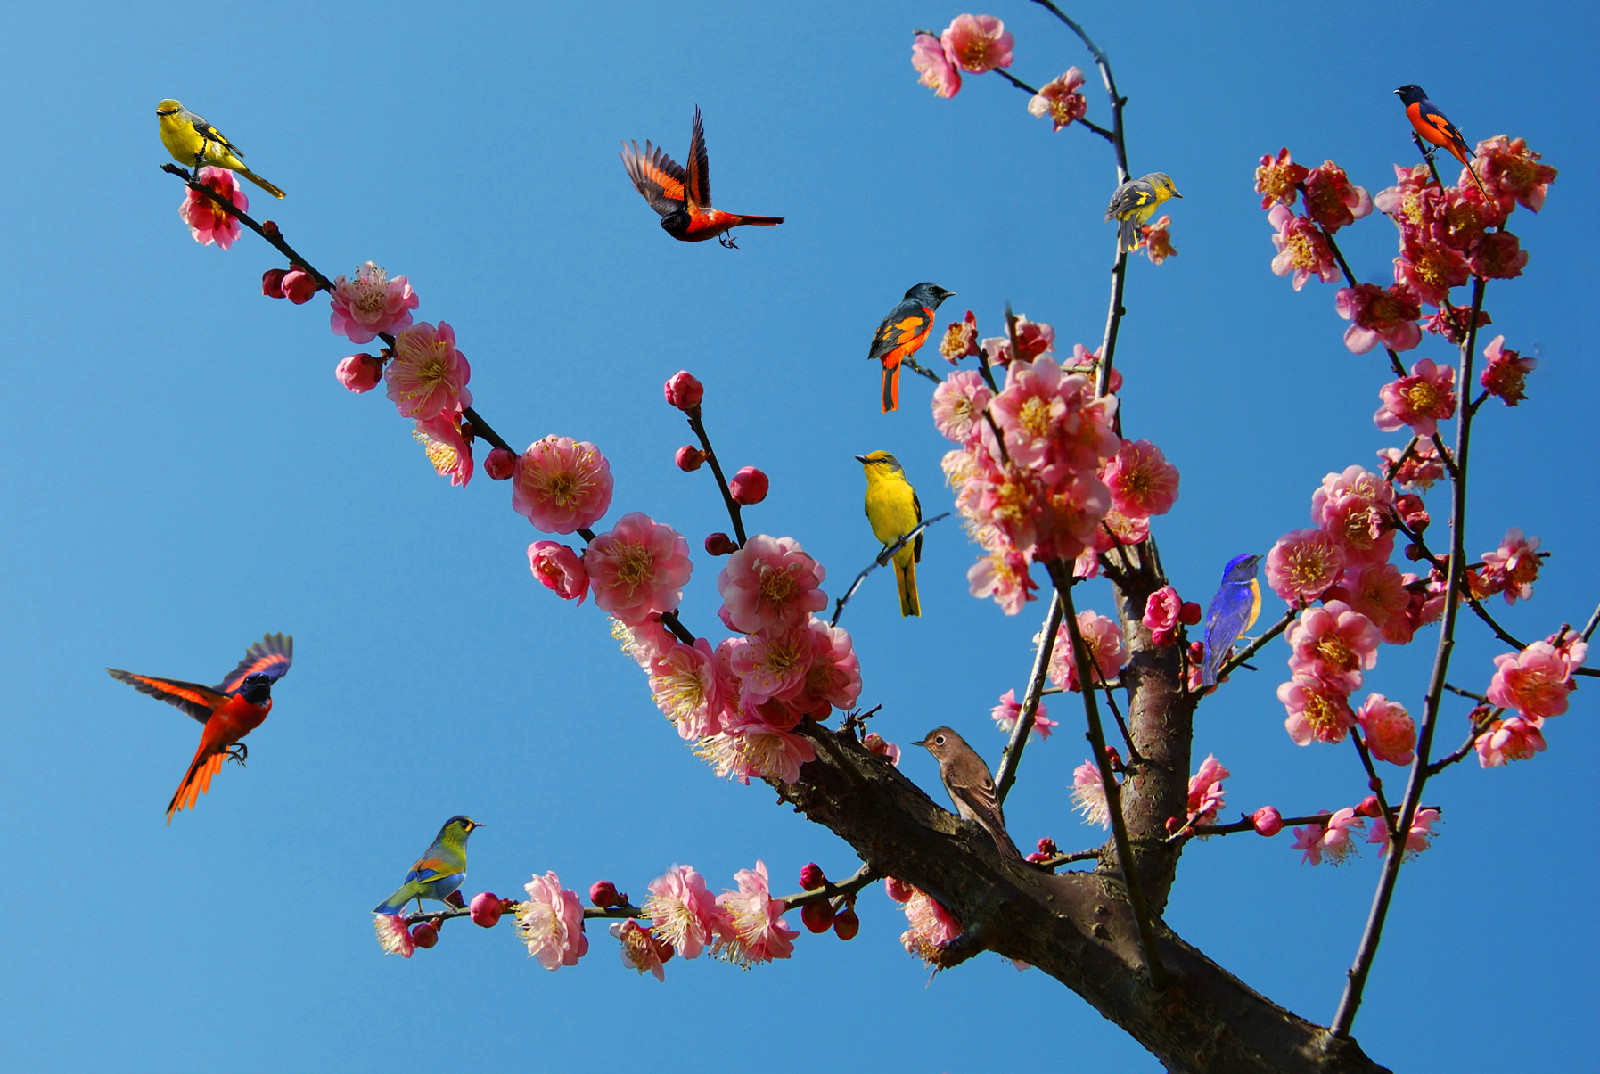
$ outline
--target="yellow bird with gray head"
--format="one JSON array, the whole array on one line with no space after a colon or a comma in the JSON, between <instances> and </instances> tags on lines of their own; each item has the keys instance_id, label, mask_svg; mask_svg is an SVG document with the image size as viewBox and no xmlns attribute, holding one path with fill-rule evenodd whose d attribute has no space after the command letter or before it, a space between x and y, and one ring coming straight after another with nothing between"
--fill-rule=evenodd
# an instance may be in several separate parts
<instances>
[{"instance_id":1,"label":"yellow bird with gray head","mask_svg":"<svg viewBox=\"0 0 1600 1074\"><path fill-rule=\"evenodd\" d=\"M1162 203L1170 198L1184 198L1178 192L1172 179L1164 173L1156 172L1123 183L1114 194L1106 212L1105 220L1110 221L1114 218L1120 221L1118 253L1136 250L1144 243L1141 227L1152 216Z\"/></svg>"},{"instance_id":2,"label":"yellow bird with gray head","mask_svg":"<svg viewBox=\"0 0 1600 1074\"><path fill-rule=\"evenodd\" d=\"M157 110L161 140L171 156L180 164L193 170L197 179L202 165L234 170L280 200L285 196L283 191L251 171L242 161L243 153L215 128L198 115L185 109L181 103L172 99L159 101Z\"/></svg>"},{"instance_id":3,"label":"yellow bird with gray head","mask_svg":"<svg viewBox=\"0 0 1600 1074\"><path fill-rule=\"evenodd\" d=\"M866 479L865 512L874 535L887 549L923 522L920 505L914 489L907 480L902 466L892 454L879 450L855 457L863 466ZM923 536L921 532L892 556L902 616L920 616L915 567L921 556Z\"/></svg>"}]
</instances>

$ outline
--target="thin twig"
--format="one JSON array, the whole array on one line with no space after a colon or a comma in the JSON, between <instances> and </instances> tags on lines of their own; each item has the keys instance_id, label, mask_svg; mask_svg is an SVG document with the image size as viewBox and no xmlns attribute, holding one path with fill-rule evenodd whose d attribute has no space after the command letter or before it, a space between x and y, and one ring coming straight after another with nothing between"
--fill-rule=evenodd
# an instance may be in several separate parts
<instances>
[{"instance_id":1,"label":"thin twig","mask_svg":"<svg viewBox=\"0 0 1600 1074\"><path fill-rule=\"evenodd\" d=\"M921 535L928 526L949 517L950 512L946 512L924 520L913 529L880 552L871 564L860 572L845 593L837 599L829 625L836 626L847 602L872 571L887 565L895 554Z\"/></svg>"},{"instance_id":2,"label":"thin twig","mask_svg":"<svg viewBox=\"0 0 1600 1074\"><path fill-rule=\"evenodd\" d=\"M707 462L715 479L731 519L737 544L743 548L747 539L743 527L741 507L733 497L728 481L722 470L704 425L701 406L697 405L686 411L687 421L699 440Z\"/></svg>"},{"instance_id":3,"label":"thin twig","mask_svg":"<svg viewBox=\"0 0 1600 1074\"><path fill-rule=\"evenodd\" d=\"M1003 805L1010 788L1015 781L1020 758L1033 727L1039 703L1044 687L1057 633L1062 622L1063 604L1058 593L1053 597L1047 613L1020 712L1004 751L996 777L997 800Z\"/></svg>"}]
</instances>

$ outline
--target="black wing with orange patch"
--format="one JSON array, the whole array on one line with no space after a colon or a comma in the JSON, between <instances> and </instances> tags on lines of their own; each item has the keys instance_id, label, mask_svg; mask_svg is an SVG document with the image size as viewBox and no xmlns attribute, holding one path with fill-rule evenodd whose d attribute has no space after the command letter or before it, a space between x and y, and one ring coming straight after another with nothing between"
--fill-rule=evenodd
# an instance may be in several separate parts
<instances>
[{"instance_id":1,"label":"black wing with orange patch","mask_svg":"<svg viewBox=\"0 0 1600 1074\"><path fill-rule=\"evenodd\" d=\"M691 143L688 155L687 176L685 183L690 213L711 207L711 198L709 188L709 159L705 143L700 108L696 105L692 131Z\"/></svg>"},{"instance_id":2,"label":"black wing with orange patch","mask_svg":"<svg viewBox=\"0 0 1600 1074\"><path fill-rule=\"evenodd\" d=\"M916 350L925 339L932 325L933 313L913 300L905 300L888 315L875 332L869 352L869 359L902 358Z\"/></svg>"},{"instance_id":3,"label":"black wing with orange patch","mask_svg":"<svg viewBox=\"0 0 1600 1074\"><path fill-rule=\"evenodd\" d=\"M248 648L244 658L217 689L225 694L238 690L244 679L251 675L262 674L274 680L280 678L288 671L292 661L292 636L280 633L264 635L262 640L253 644Z\"/></svg>"},{"instance_id":4,"label":"black wing with orange patch","mask_svg":"<svg viewBox=\"0 0 1600 1074\"><path fill-rule=\"evenodd\" d=\"M673 161L661 147L655 148L648 139L642 152L635 142L624 143L621 157L631 180L636 188L658 214L664 217L683 207L685 202L684 169Z\"/></svg>"},{"instance_id":5,"label":"black wing with orange patch","mask_svg":"<svg viewBox=\"0 0 1600 1074\"><path fill-rule=\"evenodd\" d=\"M203 724L207 721L215 709L227 700L225 695L212 688L189 682L136 674L117 669L106 669L112 677L133 687L140 692L172 704Z\"/></svg>"}]
</instances>

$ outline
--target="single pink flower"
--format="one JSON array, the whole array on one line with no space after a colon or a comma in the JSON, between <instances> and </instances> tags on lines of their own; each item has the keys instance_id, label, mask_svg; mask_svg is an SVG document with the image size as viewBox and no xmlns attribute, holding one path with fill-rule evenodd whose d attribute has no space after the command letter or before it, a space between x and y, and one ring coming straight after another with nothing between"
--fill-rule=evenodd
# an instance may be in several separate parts
<instances>
[{"instance_id":1,"label":"single pink flower","mask_svg":"<svg viewBox=\"0 0 1600 1074\"><path fill-rule=\"evenodd\" d=\"M666 381L664 387L665 398L670 405L687 413L701 406L703 398L703 384L688 371L679 371Z\"/></svg>"},{"instance_id":2,"label":"single pink flower","mask_svg":"<svg viewBox=\"0 0 1600 1074\"><path fill-rule=\"evenodd\" d=\"M1155 221L1141 226L1145 252L1152 264L1158 265L1168 258L1177 255L1178 251L1171 241L1170 232L1171 219L1169 215L1164 214Z\"/></svg>"},{"instance_id":3,"label":"single pink flower","mask_svg":"<svg viewBox=\"0 0 1600 1074\"><path fill-rule=\"evenodd\" d=\"M1028 602L1036 599L1037 585L1030 576L1027 559L1018 552L994 551L979 559L967 573L970 594L980 600L991 596L1006 615L1014 615Z\"/></svg>"},{"instance_id":4,"label":"single pink flower","mask_svg":"<svg viewBox=\"0 0 1600 1074\"><path fill-rule=\"evenodd\" d=\"M816 618L811 618L806 627L812 646L810 661L802 681L801 689L786 701L796 710L818 721L827 719L833 709L846 710L856 705L862 686L859 659L853 649L853 642L847 631Z\"/></svg>"},{"instance_id":5,"label":"single pink flower","mask_svg":"<svg viewBox=\"0 0 1600 1074\"><path fill-rule=\"evenodd\" d=\"M470 365L455 345L455 334L450 325L441 321L437 327L427 322L421 322L397 333L393 357L386 366L387 394L404 418L427 419L446 413L458 413L473 400L466 385L470 377Z\"/></svg>"},{"instance_id":6,"label":"single pink flower","mask_svg":"<svg viewBox=\"0 0 1600 1074\"><path fill-rule=\"evenodd\" d=\"M718 938L714 952L717 957L743 967L791 956L793 940L799 933L787 925L782 916L786 908L783 900L770 897L767 870L759 859L754 870L739 870L735 875L738 892L725 892L716 899L724 914L725 927Z\"/></svg>"},{"instance_id":7,"label":"single pink flower","mask_svg":"<svg viewBox=\"0 0 1600 1074\"><path fill-rule=\"evenodd\" d=\"M862 743L869 753L882 757L887 760L893 765L898 766L901 754L897 744L885 741L878 733L868 733L864 738Z\"/></svg>"},{"instance_id":8,"label":"single pink flower","mask_svg":"<svg viewBox=\"0 0 1600 1074\"><path fill-rule=\"evenodd\" d=\"M1490 394L1500 398L1507 406L1515 406L1525 397L1524 386L1526 375L1538 366L1535 358L1523 358L1515 351L1503 347L1503 333L1489 343L1482 354L1489 362L1480 377L1481 386Z\"/></svg>"},{"instance_id":9,"label":"single pink flower","mask_svg":"<svg viewBox=\"0 0 1600 1074\"><path fill-rule=\"evenodd\" d=\"M1520 247L1520 243L1516 235L1503 231L1487 234L1474 244L1468 258L1468 263L1474 275L1486 279L1511 279L1520 276L1529 259L1529 253Z\"/></svg>"},{"instance_id":10,"label":"single pink flower","mask_svg":"<svg viewBox=\"0 0 1600 1074\"><path fill-rule=\"evenodd\" d=\"M1328 596L1345 601L1357 612L1365 616L1380 628L1396 616L1404 616L1409 604L1409 598L1401 572L1392 564L1386 562L1374 564L1360 564L1347 569L1336 586L1328 592Z\"/></svg>"},{"instance_id":11,"label":"single pink flower","mask_svg":"<svg viewBox=\"0 0 1600 1074\"><path fill-rule=\"evenodd\" d=\"M405 958L412 957L415 945L403 916L378 914L374 918L374 927L377 940L386 955L399 955Z\"/></svg>"},{"instance_id":12,"label":"single pink flower","mask_svg":"<svg viewBox=\"0 0 1600 1074\"><path fill-rule=\"evenodd\" d=\"M1168 584L1148 596L1141 623L1151 631L1154 644L1164 647L1175 643L1181 623L1180 618L1182 602L1176 590Z\"/></svg>"},{"instance_id":13,"label":"single pink flower","mask_svg":"<svg viewBox=\"0 0 1600 1074\"><path fill-rule=\"evenodd\" d=\"M1486 693L1491 703L1502 708L1515 709L1524 719L1539 720L1564 714L1569 706L1568 697L1575 687L1571 677L1575 664L1567 653L1544 641L1531 643L1517 654L1501 654L1494 658L1496 670Z\"/></svg>"},{"instance_id":14,"label":"single pink flower","mask_svg":"<svg viewBox=\"0 0 1600 1074\"><path fill-rule=\"evenodd\" d=\"M1437 809L1419 809L1414 816L1413 822L1406 836L1404 857L1409 861L1429 846L1436 834L1433 830L1434 824L1438 823L1440 815ZM1372 825L1368 838L1369 843L1383 844L1381 853L1387 854L1390 844L1388 828L1383 822L1377 821Z\"/></svg>"},{"instance_id":15,"label":"single pink flower","mask_svg":"<svg viewBox=\"0 0 1600 1074\"><path fill-rule=\"evenodd\" d=\"M975 357L980 354L975 316L971 310L967 310L963 320L949 324L940 343L940 353L952 364L956 364L963 357Z\"/></svg>"},{"instance_id":16,"label":"single pink flower","mask_svg":"<svg viewBox=\"0 0 1600 1074\"><path fill-rule=\"evenodd\" d=\"M1267 558L1266 579L1268 586L1287 603L1293 605L1317 599L1340 578L1345 566L1345 553L1333 537L1319 529L1300 529L1286 534L1275 543Z\"/></svg>"},{"instance_id":17,"label":"single pink flower","mask_svg":"<svg viewBox=\"0 0 1600 1074\"><path fill-rule=\"evenodd\" d=\"M1232 774L1213 756L1209 754L1197 773L1189 778L1187 790L1187 821L1198 824L1214 824L1225 799L1225 793L1221 783Z\"/></svg>"},{"instance_id":18,"label":"single pink flower","mask_svg":"<svg viewBox=\"0 0 1600 1074\"><path fill-rule=\"evenodd\" d=\"M1053 131L1057 131L1086 115L1087 103L1085 96L1077 91L1086 81L1083 71L1074 65L1060 76L1045 85L1028 102L1028 112L1036 118L1049 114L1053 122Z\"/></svg>"},{"instance_id":19,"label":"single pink flower","mask_svg":"<svg viewBox=\"0 0 1600 1074\"><path fill-rule=\"evenodd\" d=\"M179 212L180 218L188 226L195 241L202 245L216 244L222 250L228 250L242 232L242 225L236 217L219 207L210 199L187 187ZM248 201L232 170L219 168L207 167L199 169L198 181L218 194L222 199L241 211L248 210Z\"/></svg>"},{"instance_id":20,"label":"single pink flower","mask_svg":"<svg viewBox=\"0 0 1600 1074\"><path fill-rule=\"evenodd\" d=\"M1146 440L1129 441L1124 440L1114 458L1101 473L1101 477L1111 493L1113 508L1128 516L1145 518L1169 512L1178 497L1179 474L1177 468L1165 460L1158 447Z\"/></svg>"},{"instance_id":21,"label":"single pink flower","mask_svg":"<svg viewBox=\"0 0 1600 1074\"><path fill-rule=\"evenodd\" d=\"M384 269L369 260L360 267L354 281L342 275L335 278L331 296L331 328L334 333L343 334L354 344L368 343L382 333L394 333L413 324L411 311L419 305L419 297L412 291L405 275L389 280Z\"/></svg>"},{"instance_id":22,"label":"single pink flower","mask_svg":"<svg viewBox=\"0 0 1600 1074\"><path fill-rule=\"evenodd\" d=\"M1328 743L1342 742L1355 722L1347 693L1311 674L1299 673L1276 689L1277 697L1285 706L1287 713L1285 727L1296 745L1306 746L1313 741Z\"/></svg>"},{"instance_id":23,"label":"single pink flower","mask_svg":"<svg viewBox=\"0 0 1600 1074\"><path fill-rule=\"evenodd\" d=\"M1299 291L1308 279L1315 275L1326 283L1338 275L1338 266L1326 239L1310 218L1296 215L1284 205L1276 203L1269 212L1269 221L1278 231L1271 238L1278 252L1270 264L1274 274L1282 276L1292 274L1291 282L1294 290Z\"/></svg>"},{"instance_id":24,"label":"single pink flower","mask_svg":"<svg viewBox=\"0 0 1600 1074\"><path fill-rule=\"evenodd\" d=\"M663 654L652 662L649 670L651 694L659 709L674 722L680 738L689 742L721 731L720 715L724 700L721 682L709 641L699 637L692 646L677 641Z\"/></svg>"},{"instance_id":25,"label":"single pink flower","mask_svg":"<svg viewBox=\"0 0 1600 1074\"><path fill-rule=\"evenodd\" d=\"M1009 690L999 698L999 702L991 711L991 715L1001 731L1009 734L1013 731L1022 711L1022 704L1015 699L1014 688ZM1045 706L1040 702L1036 707L1033 724L1031 731L1035 738L1042 741L1048 738L1052 730L1058 725L1056 721L1047 719Z\"/></svg>"},{"instance_id":26,"label":"single pink flower","mask_svg":"<svg viewBox=\"0 0 1600 1074\"><path fill-rule=\"evenodd\" d=\"M553 971L561 967L574 965L588 951L588 942L585 934L582 902L574 891L563 889L556 873L550 870L542 877L535 874L525 886L528 898L519 904L516 914L519 939L527 946L530 956L536 958L545 969Z\"/></svg>"},{"instance_id":27,"label":"single pink flower","mask_svg":"<svg viewBox=\"0 0 1600 1074\"><path fill-rule=\"evenodd\" d=\"M1330 160L1309 172L1303 184L1304 202L1308 215L1327 232L1331 233L1371 213L1374 204L1367 190L1350 182L1345 172Z\"/></svg>"},{"instance_id":28,"label":"single pink flower","mask_svg":"<svg viewBox=\"0 0 1600 1074\"><path fill-rule=\"evenodd\" d=\"M707 888L704 877L689 866L675 865L648 885L650 895L641 908L650 919L652 932L686 958L696 958L725 928L723 910Z\"/></svg>"},{"instance_id":29,"label":"single pink flower","mask_svg":"<svg viewBox=\"0 0 1600 1074\"><path fill-rule=\"evenodd\" d=\"M678 639L664 627L658 618L651 618L630 626L614 619L611 624L611 634L620 644L624 652L648 674L653 663L678 643Z\"/></svg>"},{"instance_id":30,"label":"single pink flower","mask_svg":"<svg viewBox=\"0 0 1600 1074\"><path fill-rule=\"evenodd\" d=\"M1017 315L1014 324L1018 353L1013 354L1010 335L982 339L980 349L987 357L990 364L1008 366L1015 360L1028 362L1042 355L1053 353L1054 330L1052 325L1030 321L1025 315Z\"/></svg>"},{"instance_id":31,"label":"single pink flower","mask_svg":"<svg viewBox=\"0 0 1600 1074\"><path fill-rule=\"evenodd\" d=\"M1543 720L1510 717L1493 721L1486 730L1478 735L1474 743L1481 767L1503 766L1508 760L1526 760L1547 749L1541 728Z\"/></svg>"},{"instance_id":32,"label":"single pink flower","mask_svg":"<svg viewBox=\"0 0 1600 1074\"><path fill-rule=\"evenodd\" d=\"M1347 694L1361 685L1361 671L1375 666L1378 645L1382 639L1380 631L1368 618L1341 601L1334 600L1320 607L1306 608L1286 630L1285 639L1292 649L1288 664L1292 675L1312 674Z\"/></svg>"},{"instance_id":33,"label":"single pink flower","mask_svg":"<svg viewBox=\"0 0 1600 1074\"><path fill-rule=\"evenodd\" d=\"M581 605L588 595L589 581L580 556L570 548L555 541L541 540L528 545L529 569L539 582L565 600L575 600Z\"/></svg>"},{"instance_id":34,"label":"single pink flower","mask_svg":"<svg viewBox=\"0 0 1600 1074\"><path fill-rule=\"evenodd\" d=\"M1450 288L1465 284L1471 276L1471 271L1463 252L1442 241L1420 238L1405 241L1402 246L1402 256L1394 259L1396 283L1403 283L1425 303L1441 307L1447 302Z\"/></svg>"},{"instance_id":35,"label":"single pink flower","mask_svg":"<svg viewBox=\"0 0 1600 1074\"><path fill-rule=\"evenodd\" d=\"M1346 565L1388 561L1392 552L1394 533L1387 513L1396 498L1392 487L1379 476L1353 465L1342 472L1327 474L1320 489L1313 496L1311 515L1313 523L1334 538L1344 552Z\"/></svg>"},{"instance_id":36,"label":"single pink flower","mask_svg":"<svg viewBox=\"0 0 1600 1074\"><path fill-rule=\"evenodd\" d=\"M665 981L663 962L672 957L673 949L655 938L632 918L611 923L609 933L619 941L619 950L623 964L642 974L650 973L659 981Z\"/></svg>"},{"instance_id":37,"label":"single pink flower","mask_svg":"<svg viewBox=\"0 0 1600 1074\"><path fill-rule=\"evenodd\" d=\"M1509 213L1515 203L1536 212L1543 206L1549 184L1553 182L1558 174L1555 168L1538 163L1542 155L1527 149L1523 138L1509 139L1501 134L1478 143L1476 148L1483 182L1497 197L1502 211Z\"/></svg>"},{"instance_id":38,"label":"single pink flower","mask_svg":"<svg viewBox=\"0 0 1600 1074\"><path fill-rule=\"evenodd\" d=\"M282 296L297 305L306 303L316 294L319 288L318 282L311 272L296 264L284 273L281 283Z\"/></svg>"},{"instance_id":39,"label":"single pink flower","mask_svg":"<svg viewBox=\"0 0 1600 1074\"><path fill-rule=\"evenodd\" d=\"M1379 344L1395 351L1411 350L1420 344L1422 334L1418 324L1421 314L1421 302L1402 284L1394 284L1387 288L1371 283L1361 283L1352 288L1341 288L1336 295L1335 308L1341 317L1353 322L1344 334L1345 345L1354 354L1367 353Z\"/></svg>"},{"instance_id":40,"label":"single pink flower","mask_svg":"<svg viewBox=\"0 0 1600 1074\"><path fill-rule=\"evenodd\" d=\"M908 952L930 965L936 965L942 947L956 937L961 931L960 923L940 904L926 893L914 889L902 905L910 927L901 935L901 942Z\"/></svg>"},{"instance_id":41,"label":"single pink flower","mask_svg":"<svg viewBox=\"0 0 1600 1074\"><path fill-rule=\"evenodd\" d=\"M994 16L964 14L956 17L940 36L944 51L951 61L968 73L983 73L998 67L1009 67L1013 60L1013 35L1005 31L1003 22Z\"/></svg>"},{"instance_id":42,"label":"single pink flower","mask_svg":"<svg viewBox=\"0 0 1600 1074\"><path fill-rule=\"evenodd\" d=\"M1527 539L1519 528L1511 528L1496 550L1483 556L1484 567L1481 573L1491 582L1496 592L1503 592L1506 602L1512 605L1517 599L1527 600L1532 598L1532 586L1539 573L1540 562L1537 552L1540 542L1538 537Z\"/></svg>"},{"instance_id":43,"label":"single pink flower","mask_svg":"<svg viewBox=\"0 0 1600 1074\"><path fill-rule=\"evenodd\" d=\"M912 61L914 69L918 71L920 84L934 90L937 96L948 99L956 95L961 87L961 75L953 60L948 56L941 40L929 34L924 33L915 35L913 46Z\"/></svg>"},{"instance_id":44,"label":"single pink flower","mask_svg":"<svg viewBox=\"0 0 1600 1074\"><path fill-rule=\"evenodd\" d=\"M804 625L783 630L774 630L735 640L729 650L729 664L740 680L742 701L757 704L773 698L789 701L803 686L812 655L813 644L809 630Z\"/></svg>"},{"instance_id":45,"label":"single pink flower","mask_svg":"<svg viewBox=\"0 0 1600 1074\"><path fill-rule=\"evenodd\" d=\"M1090 685L1095 688L1114 679L1126 664L1128 655L1120 627L1115 621L1085 608L1077 617L1079 631L1098 674ZM1064 622L1058 630L1047 674L1051 682L1065 690L1082 691L1082 686L1068 626Z\"/></svg>"},{"instance_id":46,"label":"single pink flower","mask_svg":"<svg viewBox=\"0 0 1600 1074\"><path fill-rule=\"evenodd\" d=\"M806 623L811 614L826 608L827 597L820 587L827 572L792 538L754 535L728 559L717 580L717 589L724 602L726 620L735 629L745 633L788 630Z\"/></svg>"},{"instance_id":47,"label":"single pink flower","mask_svg":"<svg viewBox=\"0 0 1600 1074\"><path fill-rule=\"evenodd\" d=\"M592 585L597 606L630 626L677 608L692 570L686 540L669 526L657 523L640 511L624 515L612 529L595 537L585 549L583 560Z\"/></svg>"},{"instance_id":48,"label":"single pink flower","mask_svg":"<svg viewBox=\"0 0 1600 1074\"><path fill-rule=\"evenodd\" d=\"M1410 765L1414 759L1417 734L1414 722L1402 705L1388 700L1383 694L1370 694L1355 714L1373 757L1397 765Z\"/></svg>"},{"instance_id":49,"label":"single pink flower","mask_svg":"<svg viewBox=\"0 0 1600 1074\"><path fill-rule=\"evenodd\" d=\"M763 718L761 712L763 708L783 709L783 702L768 702L763 706L743 705L724 714L722 732L700 739L695 748L694 753L711 765L717 776L748 783L752 776L792 784L798 780L801 766L815 758L815 749L810 740Z\"/></svg>"},{"instance_id":50,"label":"single pink flower","mask_svg":"<svg viewBox=\"0 0 1600 1074\"><path fill-rule=\"evenodd\" d=\"M1072 797L1074 809L1084 815L1085 823L1099 824L1103 828L1110 828L1109 806L1101 773L1096 764L1091 760L1081 763L1074 771Z\"/></svg>"},{"instance_id":51,"label":"single pink flower","mask_svg":"<svg viewBox=\"0 0 1600 1074\"><path fill-rule=\"evenodd\" d=\"M1295 840L1294 849L1303 850L1302 863L1320 864L1325 856L1333 865L1341 864L1356 847L1351 836L1364 833L1365 820L1357 816L1353 809L1346 807L1330 815L1324 826L1314 825L1294 829Z\"/></svg>"},{"instance_id":52,"label":"single pink flower","mask_svg":"<svg viewBox=\"0 0 1600 1074\"><path fill-rule=\"evenodd\" d=\"M1257 168L1255 190L1263 195L1261 208L1266 211L1276 203L1292 205L1296 199L1299 188L1309 174L1309 170L1293 162L1288 148L1283 148L1276 157L1270 154L1263 155Z\"/></svg>"},{"instance_id":53,"label":"single pink flower","mask_svg":"<svg viewBox=\"0 0 1600 1074\"><path fill-rule=\"evenodd\" d=\"M609 510L614 482L607 460L593 444L555 436L548 436L533 443L516 461L513 476L512 506L515 511L527 517L535 528L545 532L566 534L593 526Z\"/></svg>"},{"instance_id":54,"label":"single pink flower","mask_svg":"<svg viewBox=\"0 0 1600 1074\"><path fill-rule=\"evenodd\" d=\"M467 486L473 472L473 460L470 443L463 434L459 415L453 411L447 411L427 419L416 419L413 436L423 447L430 462L438 474L450 477L454 486Z\"/></svg>"},{"instance_id":55,"label":"single pink flower","mask_svg":"<svg viewBox=\"0 0 1600 1074\"><path fill-rule=\"evenodd\" d=\"M983 413L994 396L978 372L971 370L957 370L950 373L933 392L932 411L935 424L941 434L957 444L970 444L981 432L984 425Z\"/></svg>"},{"instance_id":56,"label":"single pink flower","mask_svg":"<svg viewBox=\"0 0 1600 1074\"><path fill-rule=\"evenodd\" d=\"M363 393L377 386L382 378L382 363L374 355L359 353L347 357L341 360L336 368L336 377L342 385L352 392Z\"/></svg>"}]
</instances>

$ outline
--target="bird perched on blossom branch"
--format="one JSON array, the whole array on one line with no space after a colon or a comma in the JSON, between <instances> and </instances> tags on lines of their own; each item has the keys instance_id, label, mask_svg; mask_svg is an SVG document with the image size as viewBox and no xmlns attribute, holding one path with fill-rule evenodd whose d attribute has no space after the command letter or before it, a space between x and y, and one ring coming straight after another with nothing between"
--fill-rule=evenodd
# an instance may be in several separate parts
<instances>
[{"instance_id":1,"label":"bird perched on blossom branch","mask_svg":"<svg viewBox=\"0 0 1600 1074\"><path fill-rule=\"evenodd\" d=\"M466 861L466 843L473 830L479 825L469 817L458 815L449 818L425 852L411 867L402 886L373 910L374 914L396 914L412 899L416 900L419 913L423 898L443 902L460 887L464 880Z\"/></svg>"},{"instance_id":2,"label":"bird perched on blossom branch","mask_svg":"<svg viewBox=\"0 0 1600 1074\"><path fill-rule=\"evenodd\" d=\"M254 173L241 161L244 154L214 127L198 115L185 109L181 103L171 98L158 103L160 137L169 154L180 164L190 168L198 175L201 166L210 166L234 170L280 200L285 196L282 190Z\"/></svg>"},{"instance_id":3,"label":"bird perched on blossom branch","mask_svg":"<svg viewBox=\"0 0 1600 1074\"><path fill-rule=\"evenodd\" d=\"M1392 91L1404 102L1406 114L1415 131L1414 139L1431 162L1435 149L1424 148L1423 142L1443 148L1465 166L1486 202L1490 200L1469 160L1473 155L1461 133L1428 98L1420 86L1407 84Z\"/></svg>"},{"instance_id":4,"label":"bird perched on blossom branch","mask_svg":"<svg viewBox=\"0 0 1600 1074\"><path fill-rule=\"evenodd\" d=\"M1143 242L1141 227L1155 212L1162 203L1171 198L1184 198L1176 189L1173 179L1164 173L1154 172L1124 183L1116 190L1106 212L1105 221L1120 220L1118 254L1139 249Z\"/></svg>"}]
</instances>

